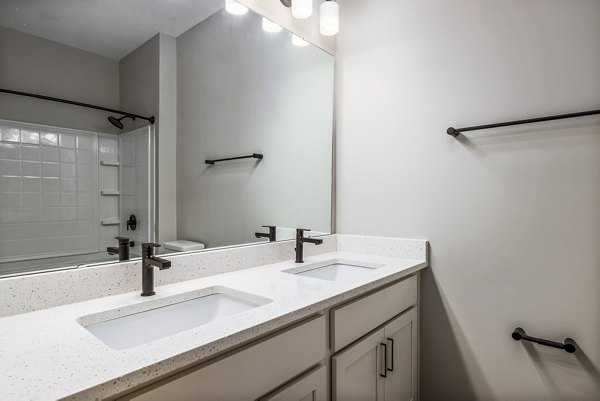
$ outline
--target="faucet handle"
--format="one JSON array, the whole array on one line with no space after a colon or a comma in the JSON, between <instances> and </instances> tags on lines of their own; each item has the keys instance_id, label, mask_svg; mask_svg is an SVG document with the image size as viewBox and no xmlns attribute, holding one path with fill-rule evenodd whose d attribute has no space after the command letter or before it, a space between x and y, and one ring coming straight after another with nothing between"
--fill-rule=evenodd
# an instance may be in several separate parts
<instances>
[{"instance_id":1,"label":"faucet handle","mask_svg":"<svg viewBox=\"0 0 600 401\"><path fill-rule=\"evenodd\" d=\"M156 243L142 243L142 256L145 257L153 257L154 255L154 248L157 248L161 246L160 244Z\"/></svg>"},{"instance_id":2,"label":"faucet handle","mask_svg":"<svg viewBox=\"0 0 600 401\"><path fill-rule=\"evenodd\" d=\"M133 247L135 245L134 241L130 241L130 239L126 237L115 237L115 239L117 239L119 243L119 245L127 245L127 244L131 247Z\"/></svg>"},{"instance_id":3,"label":"faucet handle","mask_svg":"<svg viewBox=\"0 0 600 401\"><path fill-rule=\"evenodd\" d=\"M297 236L298 236L302 237L304 234L304 232L308 232L312 230L309 229L299 228L296 229Z\"/></svg>"}]
</instances>

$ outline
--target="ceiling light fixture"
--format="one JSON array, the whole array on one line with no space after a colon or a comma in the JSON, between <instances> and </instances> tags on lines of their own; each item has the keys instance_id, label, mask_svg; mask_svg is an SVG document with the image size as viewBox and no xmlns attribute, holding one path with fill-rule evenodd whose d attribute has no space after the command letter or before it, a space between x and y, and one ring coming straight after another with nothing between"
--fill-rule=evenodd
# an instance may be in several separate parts
<instances>
[{"instance_id":1,"label":"ceiling light fixture","mask_svg":"<svg viewBox=\"0 0 600 401\"><path fill-rule=\"evenodd\" d=\"M339 31L340 22L339 17L339 6L337 2L333 0L325 0L320 7L320 33L325 36L331 36L336 35ZM284 6L292 9L292 16L297 19L305 19L311 17L313 9L313 0L279 0Z\"/></svg>"},{"instance_id":2,"label":"ceiling light fixture","mask_svg":"<svg viewBox=\"0 0 600 401\"><path fill-rule=\"evenodd\" d=\"M225 10L229 13L233 15L243 15L247 13L248 12L248 8L234 0L225 0Z\"/></svg>"},{"instance_id":3,"label":"ceiling light fixture","mask_svg":"<svg viewBox=\"0 0 600 401\"><path fill-rule=\"evenodd\" d=\"M313 9L313 0L293 0L291 5L292 11L292 16L297 19L304 19L308 18L312 15Z\"/></svg>"},{"instance_id":4,"label":"ceiling light fixture","mask_svg":"<svg viewBox=\"0 0 600 401\"><path fill-rule=\"evenodd\" d=\"M337 2L330 0L326 0L320 7L320 31L322 35L327 36L331 36L336 35L339 31L339 7Z\"/></svg>"}]
</instances>

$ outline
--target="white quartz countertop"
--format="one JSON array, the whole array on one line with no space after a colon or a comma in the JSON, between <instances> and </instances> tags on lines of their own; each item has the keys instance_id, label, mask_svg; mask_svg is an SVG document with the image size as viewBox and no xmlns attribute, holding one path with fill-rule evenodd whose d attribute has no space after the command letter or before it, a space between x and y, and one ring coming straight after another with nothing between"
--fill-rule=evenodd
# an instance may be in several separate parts
<instances>
[{"instance_id":1,"label":"white quartz countertop","mask_svg":"<svg viewBox=\"0 0 600 401\"><path fill-rule=\"evenodd\" d=\"M381 265L378 269L369 270L369 274L342 281L329 281L281 272L300 266L292 261L271 264L157 287L155 296L146 299L135 292L95 299L8 317L0 318L0 400L12 401L27 400L95 400L110 397L199 361L334 305L411 274L427 266L427 261L341 252L332 252L305 258L305 266L337 259ZM132 348L115 350L106 345L85 329L78 321L81 317L121 308L144 307L142 303L169 304L173 296L204 289L210 287L221 287L273 300L265 305ZM95 286L91 281L82 285Z\"/></svg>"}]
</instances>

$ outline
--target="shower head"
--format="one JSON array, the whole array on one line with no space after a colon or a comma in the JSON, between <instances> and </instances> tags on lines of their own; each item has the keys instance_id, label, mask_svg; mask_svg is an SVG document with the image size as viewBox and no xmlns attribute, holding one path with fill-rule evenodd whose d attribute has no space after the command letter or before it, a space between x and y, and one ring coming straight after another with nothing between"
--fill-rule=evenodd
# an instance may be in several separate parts
<instances>
[{"instance_id":1,"label":"shower head","mask_svg":"<svg viewBox=\"0 0 600 401\"><path fill-rule=\"evenodd\" d=\"M135 117L134 117L126 115L120 118L117 118L113 116L109 116L108 119L112 125L113 124L116 127L120 129L123 129L124 127L123 123L120 121L126 118L130 118L135 121Z\"/></svg>"},{"instance_id":2,"label":"shower head","mask_svg":"<svg viewBox=\"0 0 600 401\"><path fill-rule=\"evenodd\" d=\"M124 127L120 120L122 119L118 119L112 116L109 116L108 119L111 123L112 124L116 127L120 129L123 129Z\"/></svg>"}]
</instances>

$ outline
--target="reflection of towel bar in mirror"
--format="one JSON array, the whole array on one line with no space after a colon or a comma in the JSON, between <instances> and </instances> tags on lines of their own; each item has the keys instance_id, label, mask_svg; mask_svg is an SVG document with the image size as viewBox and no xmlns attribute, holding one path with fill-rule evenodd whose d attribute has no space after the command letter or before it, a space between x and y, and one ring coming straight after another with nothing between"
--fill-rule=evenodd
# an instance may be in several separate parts
<instances>
[{"instance_id":1,"label":"reflection of towel bar in mirror","mask_svg":"<svg viewBox=\"0 0 600 401\"><path fill-rule=\"evenodd\" d=\"M218 162L219 162L244 159L251 158L262 160L264 156L262 155L264 154L253 153L255 154L244 156L236 157L219 159L209 160L205 160L205 163L208 164L213 165Z\"/></svg>"}]
</instances>

